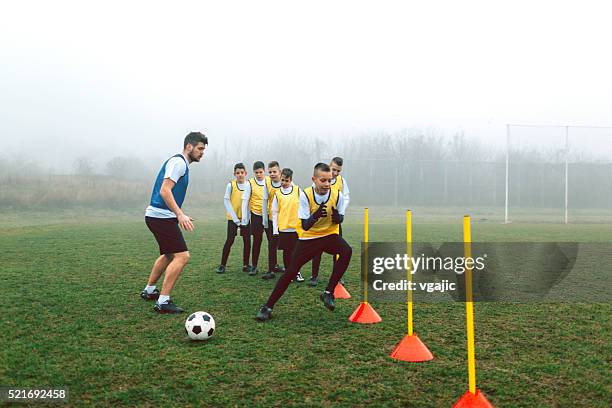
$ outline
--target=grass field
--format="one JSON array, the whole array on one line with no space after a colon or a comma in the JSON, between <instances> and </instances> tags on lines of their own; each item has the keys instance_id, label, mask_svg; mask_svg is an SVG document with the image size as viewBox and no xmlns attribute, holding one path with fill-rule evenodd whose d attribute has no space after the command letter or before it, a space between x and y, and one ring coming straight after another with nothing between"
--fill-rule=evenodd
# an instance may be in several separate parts
<instances>
[{"instance_id":1,"label":"grass field","mask_svg":"<svg viewBox=\"0 0 612 408\"><path fill-rule=\"evenodd\" d=\"M131 213L17 213L0 220L1 267L4 285L0 361L0 384L23 387L68 386L71 406L368 406L450 407L467 389L464 305L460 304L415 304L415 330L436 356L432 362L417 364L394 361L387 356L405 333L405 304L374 304L384 321L376 325L356 325L346 319L359 303L359 250L355 250L347 278L353 299L338 301L335 313L327 312L318 299L320 288L292 284L275 308L275 319L263 325L252 318L275 284L240 272L241 244L237 239L226 275L215 275L225 234L225 224L218 211L194 210L189 213L196 219L196 232L186 234L192 257L172 296L187 311L204 310L214 315L218 329L210 342L190 343L183 332L184 316L158 315L138 296L158 252L153 238L144 224L140 211ZM476 303L475 307L478 386L496 407L609 407L612 403L610 375L611 304L512 304ZM474 219L473 240L516 241L610 241L612 224L502 224ZM461 240L461 216L422 220L415 212L414 238L423 241ZM370 240L385 241L404 239L403 212L398 209L372 209L370 216ZM344 234L355 249L360 246L362 226L358 212L348 215ZM330 261L326 255L321 274L328 277ZM267 258L264 241L261 265Z\"/></svg>"}]
</instances>

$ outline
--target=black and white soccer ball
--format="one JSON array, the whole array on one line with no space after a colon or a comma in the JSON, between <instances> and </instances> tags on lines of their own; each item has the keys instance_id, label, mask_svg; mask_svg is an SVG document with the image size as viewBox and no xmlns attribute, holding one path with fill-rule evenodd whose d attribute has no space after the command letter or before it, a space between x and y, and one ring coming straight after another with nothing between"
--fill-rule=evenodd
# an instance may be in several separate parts
<instances>
[{"instance_id":1,"label":"black and white soccer ball","mask_svg":"<svg viewBox=\"0 0 612 408\"><path fill-rule=\"evenodd\" d=\"M185 323L185 329L188 335L191 340L207 340L212 337L215 330L215 322L213 317L209 313L202 311L197 311L188 316Z\"/></svg>"}]
</instances>

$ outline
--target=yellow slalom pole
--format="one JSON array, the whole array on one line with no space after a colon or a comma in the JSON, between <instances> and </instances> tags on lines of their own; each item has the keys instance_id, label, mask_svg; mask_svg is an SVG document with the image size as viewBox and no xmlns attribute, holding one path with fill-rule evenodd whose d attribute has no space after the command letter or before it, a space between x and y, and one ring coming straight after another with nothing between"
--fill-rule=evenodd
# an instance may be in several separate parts
<instances>
[{"instance_id":1,"label":"yellow slalom pole","mask_svg":"<svg viewBox=\"0 0 612 408\"><path fill-rule=\"evenodd\" d=\"M369 211L367 207L364 210L364 243L366 244L365 249L365 255L366 259L365 262L366 268L364 268L364 303L368 304L368 281L367 277L368 269L368 253L369 231Z\"/></svg>"},{"instance_id":2,"label":"yellow slalom pole","mask_svg":"<svg viewBox=\"0 0 612 408\"><path fill-rule=\"evenodd\" d=\"M407 253L409 259L412 260L412 229L411 210L406 210L406 231ZM407 321L408 335L411 336L413 335L413 310L412 291L409 286L407 293L408 298L407 305ZM407 276L409 284L411 287L412 279L412 262L410 261L407 271Z\"/></svg>"},{"instance_id":3,"label":"yellow slalom pole","mask_svg":"<svg viewBox=\"0 0 612 408\"><path fill-rule=\"evenodd\" d=\"M467 337L468 359L468 370L469 390L471 394L476 395L476 378L475 355L474 322L473 293L472 284L472 269L467 267L465 272L466 294L466 325ZM469 215L465 215L463 221L464 243L464 254L466 259L472 257L471 238L471 224Z\"/></svg>"}]
</instances>

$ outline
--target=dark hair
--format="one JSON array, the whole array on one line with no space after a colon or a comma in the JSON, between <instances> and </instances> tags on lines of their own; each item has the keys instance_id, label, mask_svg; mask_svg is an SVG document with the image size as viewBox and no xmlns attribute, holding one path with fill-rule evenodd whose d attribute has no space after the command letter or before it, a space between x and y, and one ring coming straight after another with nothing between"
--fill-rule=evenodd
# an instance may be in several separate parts
<instances>
[{"instance_id":1,"label":"dark hair","mask_svg":"<svg viewBox=\"0 0 612 408\"><path fill-rule=\"evenodd\" d=\"M253 165L253 169L254 171L260 169L264 169L265 171L265 166L263 162L261 161L255 161Z\"/></svg>"},{"instance_id":2,"label":"dark hair","mask_svg":"<svg viewBox=\"0 0 612 408\"><path fill-rule=\"evenodd\" d=\"M246 169L243 163L238 163L236 164L235 164L234 168L234 172L238 169L242 169L246 171Z\"/></svg>"},{"instance_id":3,"label":"dark hair","mask_svg":"<svg viewBox=\"0 0 612 408\"><path fill-rule=\"evenodd\" d=\"M284 176L288 178L292 179L293 173L293 171L289 168L283 168L281 172L281 176Z\"/></svg>"},{"instance_id":4,"label":"dark hair","mask_svg":"<svg viewBox=\"0 0 612 408\"><path fill-rule=\"evenodd\" d=\"M332 157L332 162L333 162L339 166L343 166L343 158L339 157L334 157L333 159Z\"/></svg>"},{"instance_id":5,"label":"dark hair","mask_svg":"<svg viewBox=\"0 0 612 408\"><path fill-rule=\"evenodd\" d=\"M312 174L316 176L318 172L330 172L331 170L328 164L324 163L317 163L314 168L314 173Z\"/></svg>"},{"instance_id":6,"label":"dark hair","mask_svg":"<svg viewBox=\"0 0 612 408\"><path fill-rule=\"evenodd\" d=\"M280 166L278 162L276 161L270 161L268 164L268 169L272 167L279 167L280 169Z\"/></svg>"},{"instance_id":7,"label":"dark hair","mask_svg":"<svg viewBox=\"0 0 612 408\"><path fill-rule=\"evenodd\" d=\"M203 133L199 132L191 132L185 137L184 142L184 148L186 148L189 144L195 147L198 143L202 142L205 146L209 143L207 138Z\"/></svg>"}]
</instances>

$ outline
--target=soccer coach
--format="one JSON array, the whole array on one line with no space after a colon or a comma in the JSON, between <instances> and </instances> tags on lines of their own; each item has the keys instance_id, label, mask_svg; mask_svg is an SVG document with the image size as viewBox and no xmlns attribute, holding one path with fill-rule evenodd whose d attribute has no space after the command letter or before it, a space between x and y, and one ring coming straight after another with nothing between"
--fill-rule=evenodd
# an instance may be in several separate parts
<instances>
[{"instance_id":1,"label":"soccer coach","mask_svg":"<svg viewBox=\"0 0 612 408\"><path fill-rule=\"evenodd\" d=\"M184 239L179 226L188 231L194 230L193 220L182 211L181 207L184 201L189 180L189 164L200 161L208 142L207 136L199 132L191 132L184 138L184 148L182 152L171 157L164 162L158 174L152 193L150 203L145 212L145 223L154 236L159 246L160 254L152 268L147 285L141 293L141 298L145 300L157 300L153 310L159 313L182 313L183 309L173 304L170 298L170 292L188 261L190 256ZM154 286L165 271L165 275L161 292Z\"/></svg>"}]
</instances>

